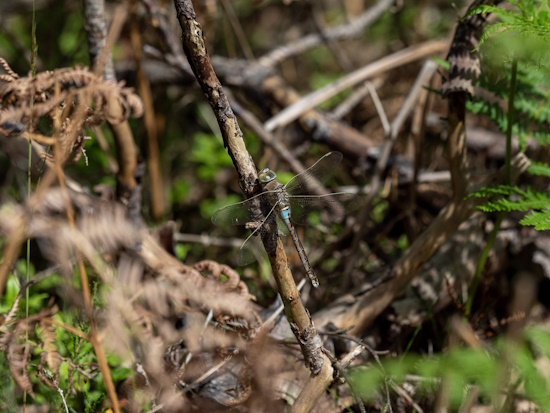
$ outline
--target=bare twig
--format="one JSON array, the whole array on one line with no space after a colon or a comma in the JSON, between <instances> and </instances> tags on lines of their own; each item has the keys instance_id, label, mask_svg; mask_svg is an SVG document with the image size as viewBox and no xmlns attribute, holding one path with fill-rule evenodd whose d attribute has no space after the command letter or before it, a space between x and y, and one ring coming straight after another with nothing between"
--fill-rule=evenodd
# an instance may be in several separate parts
<instances>
[{"instance_id":1,"label":"bare twig","mask_svg":"<svg viewBox=\"0 0 550 413\"><path fill-rule=\"evenodd\" d=\"M299 40L288 45L284 45L270 52L258 60L261 64L267 66L273 66L280 63L287 58L300 54L317 45L323 42L323 38L327 38L333 40L340 40L359 36L365 27L377 20L394 2L394 0L381 0L351 23L345 24L325 31L322 36L318 34L313 34L303 37Z\"/></svg>"},{"instance_id":2,"label":"bare twig","mask_svg":"<svg viewBox=\"0 0 550 413\"><path fill-rule=\"evenodd\" d=\"M332 116L337 119L341 119L346 115L356 106L370 94L369 82L371 87L375 89L383 84L383 80L379 76L379 78L373 80L372 82L368 81L361 85L346 99L335 108L332 111Z\"/></svg>"},{"instance_id":3,"label":"bare twig","mask_svg":"<svg viewBox=\"0 0 550 413\"><path fill-rule=\"evenodd\" d=\"M243 88L254 91L252 96L258 96L258 90L262 97L273 101L279 106L284 108L291 105L300 99L300 95L271 69L257 63L248 61L237 61L213 55L212 60L220 78L225 85ZM306 132L311 134L314 139L322 141L332 148L339 150L349 157L355 157L362 156L373 144L372 139L343 122L333 119L320 111L312 110L303 114L300 118L300 124ZM177 43L168 23L165 17L156 6L154 0L143 0L160 33L166 40L170 53L159 56L186 76L190 75L191 70L180 50L173 46Z\"/></svg>"},{"instance_id":4,"label":"bare twig","mask_svg":"<svg viewBox=\"0 0 550 413\"><path fill-rule=\"evenodd\" d=\"M0 264L0 297L2 297L11 268L16 258L22 243L26 240L24 228L24 222L22 218L19 225L15 225L12 230L8 235L7 240L2 252L2 256L3 260Z\"/></svg>"},{"instance_id":5,"label":"bare twig","mask_svg":"<svg viewBox=\"0 0 550 413\"><path fill-rule=\"evenodd\" d=\"M137 0L132 0L131 5L130 36L132 47L132 53L136 66L137 88L144 104L144 124L147 136L147 161L149 177L149 190L151 193L151 215L154 220L160 219L164 214L164 196L163 183L160 166L159 153L158 134L155 117L155 111L152 94L149 82L142 68L142 44L137 13Z\"/></svg>"},{"instance_id":6,"label":"bare twig","mask_svg":"<svg viewBox=\"0 0 550 413\"><path fill-rule=\"evenodd\" d=\"M326 100L346 89L377 75L384 73L395 68L443 51L448 47L448 41L444 40L436 40L413 46L390 55L345 76L333 83L302 98L292 105L284 109L265 123L266 130L272 131L289 123L297 119L302 113L315 107Z\"/></svg>"},{"instance_id":7,"label":"bare twig","mask_svg":"<svg viewBox=\"0 0 550 413\"><path fill-rule=\"evenodd\" d=\"M91 60L94 64L97 72L103 72L106 79L116 80L111 53L111 48L121 29L126 16L120 7L116 12L108 35L106 29L104 11L104 0L85 0L84 5L86 24L87 36L91 52ZM118 399L103 346L98 336L96 323L94 318L88 279L82 259L79 254L77 258L85 305L90 323L90 340L94 349L105 383L106 390L115 413L121 412ZM134 142L128 123L125 121L113 127L118 145L119 165L119 173L118 180L124 184L128 181L130 189L136 188L134 174L136 160ZM122 109L117 100L110 100L111 115L120 116ZM70 225L74 230L75 226L72 209L68 202L67 213Z\"/></svg>"},{"instance_id":8,"label":"bare twig","mask_svg":"<svg viewBox=\"0 0 550 413\"><path fill-rule=\"evenodd\" d=\"M391 126L389 123L389 121L375 87L370 81L366 81L366 87L369 92L383 127L385 134L388 135L391 133Z\"/></svg>"},{"instance_id":9,"label":"bare twig","mask_svg":"<svg viewBox=\"0 0 550 413\"><path fill-rule=\"evenodd\" d=\"M307 3L311 10L311 18L317 31L323 42L327 47L329 51L333 54L335 60L345 72L349 72L354 68L351 60L345 52L338 46L336 39L327 36L322 11L317 3L318 2L311 1Z\"/></svg>"},{"instance_id":10,"label":"bare twig","mask_svg":"<svg viewBox=\"0 0 550 413\"><path fill-rule=\"evenodd\" d=\"M183 32L183 48L193 71L200 86L207 97L219 124L225 146L238 172L240 185L247 197L251 197L260 188L257 184L257 170L245 146L239 126L222 87L213 69L205 46L201 27L197 20L191 0L174 0L179 22ZM311 380L316 384L315 391L319 391L317 398L330 382L332 369L320 349L322 344L306 310L302 303L295 283L289 268L283 245L279 238L275 237L275 243L266 248L278 287L285 306L286 312L310 369L316 374L322 371L321 375Z\"/></svg>"},{"instance_id":11,"label":"bare twig","mask_svg":"<svg viewBox=\"0 0 550 413\"><path fill-rule=\"evenodd\" d=\"M263 125L256 116L241 105L229 95L230 99L231 105L236 113L249 128L253 130L256 135L267 145L271 147L276 152L279 157L289 164L290 168L297 174L304 172L306 168L302 164L286 147L269 132L264 129Z\"/></svg>"},{"instance_id":12,"label":"bare twig","mask_svg":"<svg viewBox=\"0 0 550 413\"><path fill-rule=\"evenodd\" d=\"M257 189L257 170L251 157L247 151L242 137L242 133L223 89L212 67L202 35L202 29L196 18L193 7L190 1L175 1L178 18L183 31L183 48L187 56L192 69L203 92L207 95L221 130L224 141L224 145L227 149L239 174L240 185L246 196L250 197Z\"/></svg>"},{"instance_id":13,"label":"bare twig","mask_svg":"<svg viewBox=\"0 0 550 413\"><path fill-rule=\"evenodd\" d=\"M436 64L428 60L424 65L415 82L407 98L400 111L390 126L386 140L383 146L375 167L373 179L372 178L370 191L358 221L360 226L354 238L349 256L344 273L346 278L349 277L354 267L360 242L363 238L366 231L366 226L371 210L373 201L378 194L382 181L382 176L385 169L393 146L397 139L400 130L404 122L413 109L416 101L423 87L428 84L436 69Z\"/></svg>"},{"instance_id":14,"label":"bare twig","mask_svg":"<svg viewBox=\"0 0 550 413\"><path fill-rule=\"evenodd\" d=\"M442 245L451 237L461 224L474 212L474 208L479 200L463 200L469 184L468 176L465 137L465 106L467 90L462 82L455 83L446 89L449 96L449 133L448 144L451 179L454 191L452 200L439 214L427 229L418 237L404 254L393 266L390 272L393 276L391 280L373 292L369 292L356 299L351 305L342 303L348 307L346 311L339 310L338 314L355 314L356 318L345 320L345 315L337 321L334 316L335 312L328 310L318 314L316 321L322 325L331 322L341 328L349 327L351 322L355 324L351 331L359 335L374 319L404 289L419 270ZM469 54L472 50L471 45L480 34L485 18L475 14L473 24L462 21L456 31L448 58L451 58L452 79L459 79L463 74L466 84L472 83L472 73L456 63L465 63L460 57ZM520 153L512 162L514 179L527 169L529 164L524 155ZM497 182L502 182L502 172L500 171L484 181L482 186ZM481 4L484 0L476 0L471 7ZM473 55L469 58L475 63L477 56Z\"/></svg>"},{"instance_id":15,"label":"bare twig","mask_svg":"<svg viewBox=\"0 0 550 413\"><path fill-rule=\"evenodd\" d=\"M223 246L227 247L238 248L242 246L244 240L239 238L228 238L212 237L205 234L190 234L178 233L174 235L174 239L176 242L189 243L197 243L201 244L205 246Z\"/></svg>"},{"instance_id":16,"label":"bare twig","mask_svg":"<svg viewBox=\"0 0 550 413\"><path fill-rule=\"evenodd\" d=\"M255 60L254 54L247 39L243 29L240 23L233 7L229 0L222 0L221 3L226 13L230 23L235 33L240 44L244 54L248 60Z\"/></svg>"},{"instance_id":17,"label":"bare twig","mask_svg":"<svg viewBox=\"0 0 550 413\"><path fill-rule=\"evenodd\" d=\"M480 200L466 200L453 198L449 204L443 208L429 227L418 237L404 254L390 269L391 279L377 288L355 297L354 302L335 302L332 306L318 313L314 317L316 324L323 326L330 322L341 328L352 327L351 333L359 335L403 290L422 267L443 244L455 233L459 226L463 222L473 214ZM512 167L515 179L529 167L529 163L524 155L520 154L514 158ZM482 186L502 182L502 171L499 171L481 184ZM354 313L354 318L348 315Z\"/></svg>"},{"instance_id":18,"label":"bare twig","mask_svg":"<svg viewBox=\"0 0 550 413\"><path fill-rule=\"evenodd\" d=\"M105 18L105 5L104 0L85 0L84 2L85 28L88 34L87 38L88 40L89 53L91 62L98 62L101 54L105 48L107 33L107 26ZM103 72L106 79L116 80L113 62L111 54L109 53L104 56L104 65Z\"/></svg>"},{"instance_id":19,"label":"bare twig","mask_svg":"<svg viewBox=\"0 0 550 413\"><path fill-rule=\"evenodd\" d=\"M111 49L121 30L126 17L126 11L122 6L116 9L108 36L106 32L105 19L104 0L85 0L84 7L88 42L91 50L97 50L96 54L91 54L91 60L94 66L94 73L99 74L103 73L104 78L116 82L116 76L112 67ZM111 124L117 150L117 159L119 166L117 177L117 197L128 209L129 216L133 217L136 225L140 225L141 195L136 178L137 152L133 135L128 122L124 121L116 124ZM111 99L109 103L110 115L114 118L120 117L122 109L118 101Z\"/></svg>"},{"instance_id":20,"label":"bare twig","mask_svg":"<svg viewBox=\"0 0 550 413\"><path fill-rule=\"evenodd\" d=\"M412 398L406 391L399 386L392 382L391 385L392 389L398 394L409 402L415 409L417 411L420 413L424 413L424 411Z\"/></svg>"}]
</instances>

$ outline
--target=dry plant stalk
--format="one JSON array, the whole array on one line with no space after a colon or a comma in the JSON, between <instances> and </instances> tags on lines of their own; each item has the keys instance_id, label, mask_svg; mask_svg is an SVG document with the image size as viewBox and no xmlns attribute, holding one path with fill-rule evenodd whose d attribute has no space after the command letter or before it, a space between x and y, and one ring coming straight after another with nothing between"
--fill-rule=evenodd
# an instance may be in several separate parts
<instances>
[{"instance_id":1,"label":"dry plant stalk","mask_svg":"<svg viewBox=\"0 0 550 413\"><path fill-rule=\"evenodd\" d=\"M239 183L246 196L250 197L259 190L257 170L245 146L239 126L220 82L213 69L205 45L201 26L197 20L191 0L174 0L179 22L183 32L183 48L195 76L201 88L205 94L214 112L221 130L224 143L239 175ZM285 308L285 312L304 355L306 364L314 375L324 372L313 380L318 383L315 388L316 394L309 398L309 402L320 395L332 380L332 370L329 359L322 353L322 343L317 333L309 314L303 305L292 275L290 271L282 242L278 237L269 240L265 236L264 243L272 242L266 248L273 271ZM300 404L300 408L308 409L306 405Z\"/></svg>"}]
</instances>

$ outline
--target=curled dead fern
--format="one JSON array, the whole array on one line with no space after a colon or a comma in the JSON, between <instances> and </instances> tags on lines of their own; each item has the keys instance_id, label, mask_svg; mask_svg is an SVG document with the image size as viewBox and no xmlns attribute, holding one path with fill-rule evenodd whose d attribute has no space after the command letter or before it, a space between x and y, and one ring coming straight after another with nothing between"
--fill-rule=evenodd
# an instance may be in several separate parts
<instances>
[{"instance_id":1,"label":"curled dead fern","mask_svg":"<svg viewBox=\"0 0 550 413\"><path fill-rule=\"evenodd\" d=\"M72 152L76 154L76 161L81 156L83 144L86 139L83 133L83 128L101 124L106 121L112 124L116 124L126 120L131 116L138 117L143 114L143 106L140 98L129 88L124 87L124 82L116 83L97 76L84 67L66 68L42 72L34 76L19 77L2 58L0 62L7 74L0 75L0 132L8 137L22 135L31 139L36 136L33 130L27 130L31 119L35 125L42 118L47 118L52 126L49 138L58 138L64 161Z\"/></svg>"},{"instance_id":2,"label":"curled dead fern","mask_svg":"<svg viewBox=\"0 0 550 413\"><path fill-rule=\"evenodd\" d=\"M34 398L33 388L28 374L29 362L31 354L31 348L29 343L25 338L25 334L28 329L28 324L24 322L17 323L14 331L7 334L10 334L6 349L6 355L10 371L15 382L21 389L25 391Z\"/></svg>"},{"instance_id":3,"label":"curled dead fern","mask_svg":"<svg viewBox=\"0 0 550 413\"><path fill-rule=\"evenodd\" d=\"M56 378L59 377L59 370L61 365L62 359L57 349L56 342L56 335L54 326L52 325L51 318L47 317L40 321L40 325L42 336L42 345L43 351L41 355L41 365L38 369L42 370L42 366L45 362L53 373L54 373Z\"/></svg>"}]
</instances>

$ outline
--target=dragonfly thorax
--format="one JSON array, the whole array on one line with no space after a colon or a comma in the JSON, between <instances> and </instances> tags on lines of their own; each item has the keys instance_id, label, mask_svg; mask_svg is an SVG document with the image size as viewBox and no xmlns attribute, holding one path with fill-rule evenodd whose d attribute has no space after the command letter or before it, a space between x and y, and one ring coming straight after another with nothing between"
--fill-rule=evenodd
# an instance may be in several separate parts
<instances>
[{"instance_id":1,"label":"dragonfly thorax","mask_svg":"<svg viewBox=\"0 0 550 413\"><path fill-rule=\"evenodd\" d=\"M289 194L287 192L284 186L280 182L276 180L272 180L264 185L263 189L271 206L276 206L278 213L283 209L288 209L290 204Z\"/></svg>"}]
</instances>

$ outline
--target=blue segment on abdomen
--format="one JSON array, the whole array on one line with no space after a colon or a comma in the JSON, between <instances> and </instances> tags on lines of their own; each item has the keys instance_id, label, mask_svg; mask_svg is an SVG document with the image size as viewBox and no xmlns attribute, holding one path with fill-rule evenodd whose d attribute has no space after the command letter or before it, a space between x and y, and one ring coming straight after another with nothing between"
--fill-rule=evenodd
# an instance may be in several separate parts
<instances>
[{"instance_id":1,"label":"blue segment on abdomen","mask_svg":"<svg viewBox=\"0 0 550 413\"><path fill-rule=\"evenodd\" d=\"M291 214L290 213L290 209L284 209L280 211L281 216L283 220L290 219Z\"/></svg>"}]
</instances>

